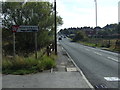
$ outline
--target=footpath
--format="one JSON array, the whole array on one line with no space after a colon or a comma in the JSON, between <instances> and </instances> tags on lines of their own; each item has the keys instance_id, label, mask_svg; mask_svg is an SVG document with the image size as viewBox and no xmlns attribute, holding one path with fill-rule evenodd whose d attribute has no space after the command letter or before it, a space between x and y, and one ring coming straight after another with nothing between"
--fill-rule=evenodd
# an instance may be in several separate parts
<instances>
[{"instance_id":1,"label":"footpath","mask_svg":"<svg viewBox=\"0 0 120 90\"><path fill-rule=\"evenodd\" d=\"M66 52L59 43L58 46L58 57L56 61L57 66L55 66L57 67L48 71L41 72L36 74L22 75L3 75L2 78L2 88L88 88L90 89L91 87L87 81L86 81L84 77L76 67L70 59Z\"/></svg>"}]
</instances>

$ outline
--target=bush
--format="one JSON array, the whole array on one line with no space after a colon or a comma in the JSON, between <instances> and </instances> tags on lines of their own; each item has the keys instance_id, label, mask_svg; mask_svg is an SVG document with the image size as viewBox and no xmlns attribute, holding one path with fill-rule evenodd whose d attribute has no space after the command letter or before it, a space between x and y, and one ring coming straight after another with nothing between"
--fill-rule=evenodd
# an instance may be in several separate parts
<instances>
[{"instance_id":1,"label":"bush","mask_svg":"<svg viewBox=\"0 0 120 90\"><path fill-rule=\"evenodd\" d=\"M79 41L87 41L88 39L88 38L85 33L86 32L80 31L79 32L78 31L73 39L73 41L76 41L74 42Z\"/></svg>"},{"instance_id":2,"label":"bush","mask_svg":"<svg viewBox=\"0 0 120 90\"><path fill-rule=\"evenodd\" d=\"M9 60L5 60L7 59L3 60L2 64L2 68L3 70L6 69L11 69L12 66L13 68L13 65L11 61Z\"/></svg>"},{"instance_id":3,"label":"bush","mask_svg":"<svg viewBox=\"0 0 120 90\"><path fill-rule=\"evenodd\" d=\"M24 74L35 73L41 71L50 69L54 67L55 67L55 56L53 55L50 57L49 57L45 55L40 59L40 58L36 60L36 59L32 57L26 58L17 56L15 59L15 60L4 59L2 63L3 68L2 69L4 74Z\"/></svg>"},{"instance_id":4,"label":"bush","mask_svg":"<svg viewBox=\"0 0 120 90\"><path fill-rule=\"evenodd\" d=\"M42 57L42 58L41 62L40 60L38 65L39 71L40 69L43 70L47 70L52 68L55 67L55 61L51 58L47 56L46 56Z\"/></svg>"}]
</instances>

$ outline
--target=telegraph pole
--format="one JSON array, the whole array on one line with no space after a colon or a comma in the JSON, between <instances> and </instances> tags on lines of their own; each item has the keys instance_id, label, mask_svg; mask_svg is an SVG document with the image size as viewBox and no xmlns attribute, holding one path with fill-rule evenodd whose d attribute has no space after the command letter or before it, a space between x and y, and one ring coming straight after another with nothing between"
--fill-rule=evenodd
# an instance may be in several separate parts
<instances>
[{"instance_id":1,"label":"telegraph pole","mask_svg":"<svg viewBox=\"0 0 120 90\"><path fill-rule=\"evenodd\" d=\"M54 15L55 27L54 26L55 30L55 36L54 34L55 42L54 40L55 44L55 53L57 56L57 29L56 16L56 0L54 0Z\"/></svg>"},{"instance_id":2,"label":"telegraph pole","mask_svg":"<svg viewBox=\"0 0 120 90\"><path fill-rule=\"evenodd\" d=\"M96 21L95 19L96 24L96 28L97 26L97 0L94 0L95 4L95 15ZM97 38L97 29L95 33L96 34L95 38L96 36L96 40ZM97 40L96 41L96 46L97 44Z\"/></svg>"},{"instance_id":3,"label":"telegraph pole","mask_svg":"<svg viewBox=\"0 0 120 90\"><path fill-rule=\"evenodd\" d=\"M96 20L96 28L97 26L97 0L93 0L95 1L95 8Z\"/></svg>"}]
</instances>

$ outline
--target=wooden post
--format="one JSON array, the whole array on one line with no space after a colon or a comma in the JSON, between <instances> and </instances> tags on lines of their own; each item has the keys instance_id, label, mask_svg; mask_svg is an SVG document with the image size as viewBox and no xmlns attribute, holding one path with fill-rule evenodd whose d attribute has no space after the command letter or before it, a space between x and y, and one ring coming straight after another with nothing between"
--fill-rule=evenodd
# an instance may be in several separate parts
<instances>
[{"instance_id":1,"label":"wooden post","mask_svg":"<svg viewBox=\"0 0 120 90\"><path fill-rule=\"evenodd\" d=\"M35 32L35 57L37 60L37 32Z\"/></svg>"},{"instance_id":2,"label":"wooden post","mask_svg":"<svg viewBox=\"0 0 120 90\"><path fill-rule=\"evenodd\" d=\"M16 51L15 53L15 32L13 32L13 54L15 60Z\"/></svg>"},{"instance_id":3,"label":"wooden post","mask_svg":"<svg viewBox=\"0 0 120 90\"><path fill-rule=\"evenodd\" d=\"M56 0L54 0L54 6L55 14L54 12L55 16L54 14L55 22L55 36L54 34L55 38L55 53L57 56L57 28L56 15Z\"/></svg>"}]
</instances>

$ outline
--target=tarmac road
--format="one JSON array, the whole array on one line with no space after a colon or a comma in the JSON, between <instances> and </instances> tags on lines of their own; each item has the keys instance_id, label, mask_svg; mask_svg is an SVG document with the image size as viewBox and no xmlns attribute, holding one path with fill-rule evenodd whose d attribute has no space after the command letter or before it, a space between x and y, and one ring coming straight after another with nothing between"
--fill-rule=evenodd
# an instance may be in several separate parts
<instances>
[{"instance_id":1,"label":"tarmac road","mask_svg":"<svg viewBox=\"0 0 120 90\"><path fill-rule=\"evenodd\" d=\"M100 48L94 48L82 45L78 43L72 42L67 38L63 38L62 40L59 40L59 43L63 46L64 50L65 48L66 50L77 65L83 72L92 85L95 86L103 85L107 87L108 88L118 88L119 84L118 86L119 79L118 76L119 74L120 75L119 73L118 75L118 68L119 63L118 58L118 54L116 53L111 52L99 49Z\"/></svg>"}]
</instances>

